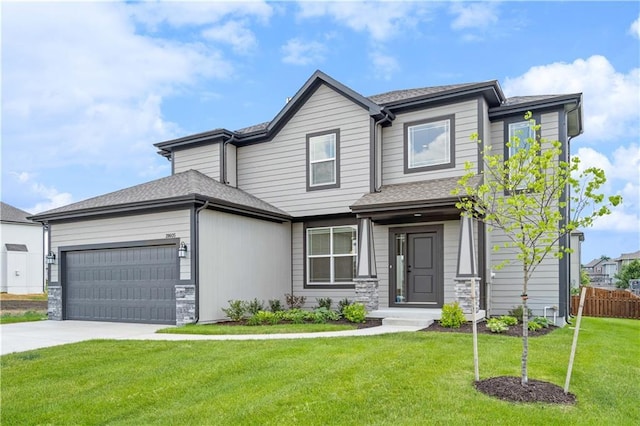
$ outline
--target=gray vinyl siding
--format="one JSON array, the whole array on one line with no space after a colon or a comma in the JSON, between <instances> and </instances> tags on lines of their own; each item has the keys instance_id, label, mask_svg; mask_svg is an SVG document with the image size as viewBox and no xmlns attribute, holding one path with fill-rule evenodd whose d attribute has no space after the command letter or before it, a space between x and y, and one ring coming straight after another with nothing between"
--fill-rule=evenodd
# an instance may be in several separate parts
<instances>
[{"instance_id":1,"label":"gray vinyl siding","mask_svg":"<svg viewBox=\"0 0 640 426\"><path fill-rule=\"evenodd\" d=\"M382 165L383 171L383 185L412 182L433 179L460 176L464 173L465 162L470 160L473 164L477 164L478 154L477 143L470 140L470 135L478 130L478 100L474 99L467 101L397 115L392 126L383 129L383 161ZM439 117L453 114L455 117L455 166L451 168L404 174L404 124L421 120Z\"/></svg>"},{"instance_id":2,"label":"gray vinyl siding","mask_svg":"<svg viewBox=\"0 0 640 426\"><path fill-rule=\"evenodd\" d=\"M494 278L489 278L488 302L491 315L500 315L505 314L512 308L521 304L521 295L523 288L523 275L521 262L516 260L517 252L513 249L500 248L497 252L491 249L495 246L502 246L509 239L501 230L488 231L487 242L488 266L495 274ZM559 306L559 274L558 261L551 253L536 269L528 285L528 304L534 316L542 316L544 307ZM541 137L550 140L557 140L559 136L558 113L555 112L541 115ZM508 136L504 134L504 123L500 121L491 124L492 151L503 153L504 142ZM498 271L495 266L508 259L509 263Z\"/></svg>"},{"instance_id":3,"label":"gray vinyl siding","mask_svg":"<svg viewBox=\"0 0 640 426\"><path fill-rule=\"evenodd\" d=\"M175 237L186 243L191 254L190 225L190 210L177 210L167 212L155 213L64 223L56 223L52 224L51 241L51 248L57 255L58 247L75 246L110 243L125 243L131 241L139 241L165 239L167 234L175 233ZM190 254L186 258L180 259L180 280L191 280ZM58 270L59 261L52 265L52 281L58 281L59 274Z\"/></svg>"},{"instance_id":4,"label":"gray vinyl siding","mask_svg":"<svg viewBox=\"0 0 640 426\"><path fill-rule=\"evenodd\" d=\"M174 173L184 172L191 169L196 170L216 180L220 181L220 147L218 143L215 143L174 151L173 156L173 163Z\"/></svg>"},{"instance_id":5,"label":"gray vinyl siding","mask_svg":"<svg viewBox=\"0 0 640 426\"><path fill-rule=\"evenodd\" d=\"M292 223L292 239L291 243L292 251L292 275L293 291L295 295L306 297L306 303L304 307L310 309L317 306L316 298L324 298L328 297L332 299L336 308L338 301L344 298L349 298L352 302L355 298L355 288L348 289L340 288L333 289L324 287L322 288L304 288L305 275L304 277L305 266L304 251L303 247L304 243L304 227L302 223Z\"/></svg>"},{"instance_id":6,"label":"gray vinyl siding","mask_svg":"<svg viewBox=\"0 0 640 426\"><path fill-rule=\"evenodd\" d=\"M280 299L284 306L284 293L291 293L291 223L275 223L209 210L205 210L199 213L199 287L199 315L201 323L225 319L225 315L222 309L229 306L228 301L236 299L249 301L256 298L266 303L270 299Z\"/></svg>"},{"instance_id":7,"label":"gray vinyl siding","mask_svg":"<svg viewBox=\"0 0 640 426\"><path fill-rule=\"evenodd\" d=\"M294 216L316 215L349 212L348 206L369 191L370 161L370 124L368 112L325 85L321 85L317 90L270 142L238 147L237 152L238 178L238 187L276 206ZM340 169L340 187L307 192L306 135L339 128L340 134Z\"/></svg>"}]
</instances>

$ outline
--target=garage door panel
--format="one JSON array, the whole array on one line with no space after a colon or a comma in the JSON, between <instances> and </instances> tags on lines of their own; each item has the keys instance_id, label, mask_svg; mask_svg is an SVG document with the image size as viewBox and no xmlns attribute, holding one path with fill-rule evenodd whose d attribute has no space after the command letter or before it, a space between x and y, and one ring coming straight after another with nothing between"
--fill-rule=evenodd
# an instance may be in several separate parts
<instances>
[{"instance_id":1,"label":"garage door panel","mask_svg":"<svg viewBox=\"0 0 640 426\"><path fill-rule=\"evenodd\" d=\"M175 246L152 246L147 247L123 248L66 252L66 319L164 323L175 324L175 285L179 281Z\"/></svg>"}]
</instances>

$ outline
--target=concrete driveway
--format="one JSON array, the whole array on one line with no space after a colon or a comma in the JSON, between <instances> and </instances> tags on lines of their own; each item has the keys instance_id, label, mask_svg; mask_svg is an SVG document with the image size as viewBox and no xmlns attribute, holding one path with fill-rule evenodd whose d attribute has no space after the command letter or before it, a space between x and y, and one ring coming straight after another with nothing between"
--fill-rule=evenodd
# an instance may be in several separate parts
<instances>
[{"instance_id":1,"label":"concrete driveway","mask_svg":"<svg viewBox=\"0 0 640 426\"><path fill-rule=\"evenodd\" d=\"M0 325L0 355L42 348L94 339L146 339L153 335L156 330L167 327L167 325L118 323L87 321L47 321L39 321Z\"/></svg>"}]
</instances>

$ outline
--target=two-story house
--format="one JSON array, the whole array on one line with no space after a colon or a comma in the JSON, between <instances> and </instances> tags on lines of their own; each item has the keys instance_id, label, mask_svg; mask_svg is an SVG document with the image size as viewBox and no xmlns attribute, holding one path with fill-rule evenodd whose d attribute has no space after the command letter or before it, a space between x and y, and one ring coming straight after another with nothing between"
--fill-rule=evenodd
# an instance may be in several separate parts
<instances>
[{"instance_id":1,"label":"two-story house","mask_svg":"<svg viewBox=\"0 0 640 426\"><path fill-rule=\"evenodd\" d=\"M50 249L56 256L50 281L50 318L61 319L179 323L221 320L230 299L282 299L285 293L306 296L309 308L321 297L364 301L370 312L384 315L416 309L439 311L443 304L454 301L460 219L452 192L468 161L477 165L479 183L484 144L504 151L504 141L527 125L522 115L530 110L542 125L542 137L563 142L568 157L570 138L581 133L581 94L505 98L497 81L400 90L366 97L317 70L271 121L234 131L222 128L155 144L161 154L172 163L171 176L45 212L33 218L50 226ZM478 255L481 308L491 314L501 314L520 303L520 269L515 262L497 272L491 266L514 254L507 251L493 253L489 248L505 239L478 222L474 239ZM570 276L569 258L560 259L547 259L530 283L529 302L536 315L553 306L561 316L567 313ZM469 138L476 131L484 142L480 146Z\"/></svg>"}]
</instances>

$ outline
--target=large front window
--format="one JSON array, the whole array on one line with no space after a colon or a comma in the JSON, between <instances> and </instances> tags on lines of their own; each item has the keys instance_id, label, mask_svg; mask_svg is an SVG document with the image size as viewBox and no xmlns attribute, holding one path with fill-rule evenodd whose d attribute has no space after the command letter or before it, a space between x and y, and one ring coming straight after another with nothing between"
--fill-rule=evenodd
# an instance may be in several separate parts
<instances>
[{"instance_id":1,"label":"large front window","mask_svg":"<svg viewBox=\"0 0 640 426\"><path fill-rule=\"evenodd\" d=\"M339 169L339 133L336 129L331 131L307 135L308 176L308 189L318 189L338 186L339 182L339 177L338 173Z\"/></svg>"},{"instance_id":2,"label":"large front window","mask_svg":"<svg viewBox=\"0 0 640 426\"><path fill-rule=\"evenodd\" d=\"M405 134L406 172L413 172L452 167L454 163L453 124L453 117L448 117L413 123L407 123L405 126Z\"/></svg>"},{"instance_id":3,"label":"large front window","mask_svg":"<svg viewBox=\"0 0 640 426\"><path fill-rule=\"evenodd\" d=\"M357 226L345 226L313 228L307 229L307 278L309 284L332 284L351 283L356 275L357 237Z\"/></svg>"}]
</instances>

